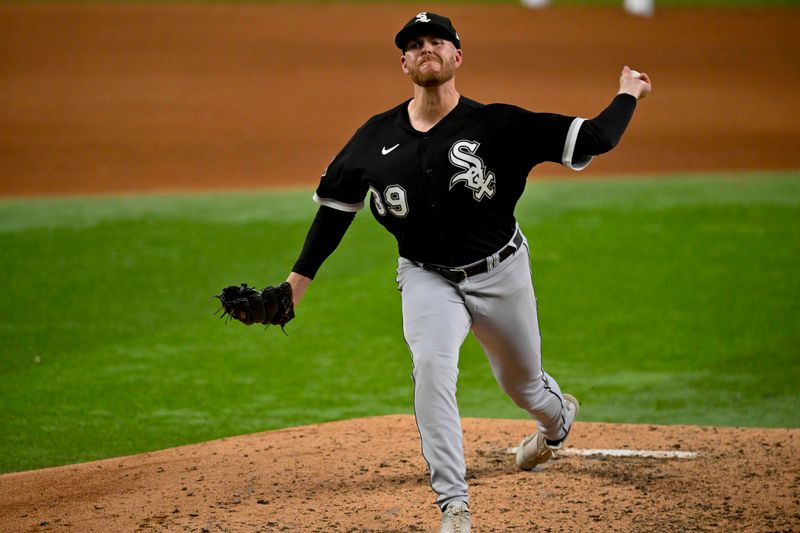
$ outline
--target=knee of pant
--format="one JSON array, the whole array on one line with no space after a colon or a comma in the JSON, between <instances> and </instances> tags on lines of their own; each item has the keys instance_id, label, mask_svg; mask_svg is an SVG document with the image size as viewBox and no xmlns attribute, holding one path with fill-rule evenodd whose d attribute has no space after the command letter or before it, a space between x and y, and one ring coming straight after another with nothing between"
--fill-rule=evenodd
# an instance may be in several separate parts
<instances>
[{"instance_id":1,"label":"knee of pant","mask_svg":"<svg viewBox=\"0 0 800 533\"><path fill-rule=\"evenodd\" d=\"M415 381L419 381L428 379L439 380L444 380L448 378L455 379L458 374L457 359L451 355L447 355L440 352L427 352L414 357L413 362L413 373Z\"/></svg>"}]
</instances>

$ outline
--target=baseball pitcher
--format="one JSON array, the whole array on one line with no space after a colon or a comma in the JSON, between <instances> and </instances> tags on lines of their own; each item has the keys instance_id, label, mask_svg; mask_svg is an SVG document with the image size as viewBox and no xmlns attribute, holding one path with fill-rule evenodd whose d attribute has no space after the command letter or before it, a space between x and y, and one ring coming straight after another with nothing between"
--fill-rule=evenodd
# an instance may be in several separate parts
<instances>
[{"instance_id":1,"label":"baseball pitcher","mask_svg":"<svg viewBox=\"0 0 800 533\"><path fill-rule=\"evenodd\" d=\"M596 156L616 147L633 114L638 101L652 90L648 75L623 67L618 93L597 117L590 119L530 111L507 104L484 105L459 94L454 78L463 61L461 40L449 18L425 11L411 18L393 40L402 53L399 66L413 83L413 98L371 118L359 128L324 171L313 199L320 205L298 259L287 279L292 307L298 304L321 265L339 244L356 213L368 203L374 218L398 240L397 282L401 293L404 336L412 354L415 414L437 504L442 509L441 532L470 532L471 520L461 428L456 396L459 350L469 331L473 331L488 359L497 381L507 395L536 421L536 431L520 443L515 462L525 471L546 461L563 446L580 407L575 397L563 393L555 379L543 370L535 293L531 277L529 244L513 213L533 166L549 160L580 171ZM278 324L294 316L291 309L280 308Z\"/></svg>"}]
</instances>

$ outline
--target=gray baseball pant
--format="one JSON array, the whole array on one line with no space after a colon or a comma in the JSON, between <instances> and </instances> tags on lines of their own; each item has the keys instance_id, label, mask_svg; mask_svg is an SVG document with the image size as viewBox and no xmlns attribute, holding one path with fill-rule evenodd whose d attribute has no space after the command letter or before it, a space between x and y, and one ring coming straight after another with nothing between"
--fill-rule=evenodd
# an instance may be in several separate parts
<instances>
[{"instance_id":1,"label":"gray baseball pant","mask_svg":"<svg viewBox=\"0 0 800 533\"><path fill-rule=\"evenodd\" d=\"M525 240L520 250L490 271L470 277L459 283L454 283L408 259L399 258L397 281L401 292L404 335L412 355L415 391L414 404L423 455L429 467L432 487L437 496L436 502L443 509L452 501L468 501L462 433L456 395L459 349L471 328L485 352L498 384L515 403L530 414L547 439L556 440L565 437L572 422L564 408L561 392L557 382L542 370L539 331L535 295L531 277L529 248Z\"/></svg>"}]
</instances>

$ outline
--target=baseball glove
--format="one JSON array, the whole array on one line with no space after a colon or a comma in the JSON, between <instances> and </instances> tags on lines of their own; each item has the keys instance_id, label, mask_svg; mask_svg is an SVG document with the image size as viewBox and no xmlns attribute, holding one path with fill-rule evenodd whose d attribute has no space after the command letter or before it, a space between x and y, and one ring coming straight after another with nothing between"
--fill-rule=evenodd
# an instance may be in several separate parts
<instances>
[{"instance_id":1,"label":"baseball glove","mask_svg":"<svg viewBox=\"0 0 800 533\"><path fill-rule=\"evenodd\" d=\"M221 302L223 311L221 318L228 316L247 325L255 324L280 325L282 329L295 316L294 311L291 285L287 282L283 282L278 287L268 286L259 292L244 283L226 287L216 296Z\"/></svg>"}]
</instances>

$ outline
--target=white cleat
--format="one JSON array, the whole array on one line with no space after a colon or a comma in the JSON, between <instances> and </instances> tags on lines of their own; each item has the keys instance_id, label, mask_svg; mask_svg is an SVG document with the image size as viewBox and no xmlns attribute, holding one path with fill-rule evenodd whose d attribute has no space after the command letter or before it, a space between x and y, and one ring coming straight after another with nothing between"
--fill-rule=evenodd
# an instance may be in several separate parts
<instances>
[{"instance_id":1,"label":"white cleat","mask_svg":"<svg viewBox=\"0 0 800 533\"><path fill-rule=\"evenodd\" d=\"M442 514L441 528L438 533L470 533L471 529L471 517L467 503L462 501L457 501L448 505Z\"/></svg>"},{"instance_id":2,"label":"white cleat","mask_svg":"<svg viewBox=\"0 0 800 533\"><path fill-rule=\"evenodd\" d=\"M547 444L544 435L537 431L523 440L517 449L516 462L519 468L523 470L531 470L536 466L546 462L554 457L556 451L562 449L567 437L565 436L557 445ZM567 394L562 395L566 409L573 413L572 420L574 421L577 416L579 409L579 402L574 396Z\"/></svg>"}]
</instances>

